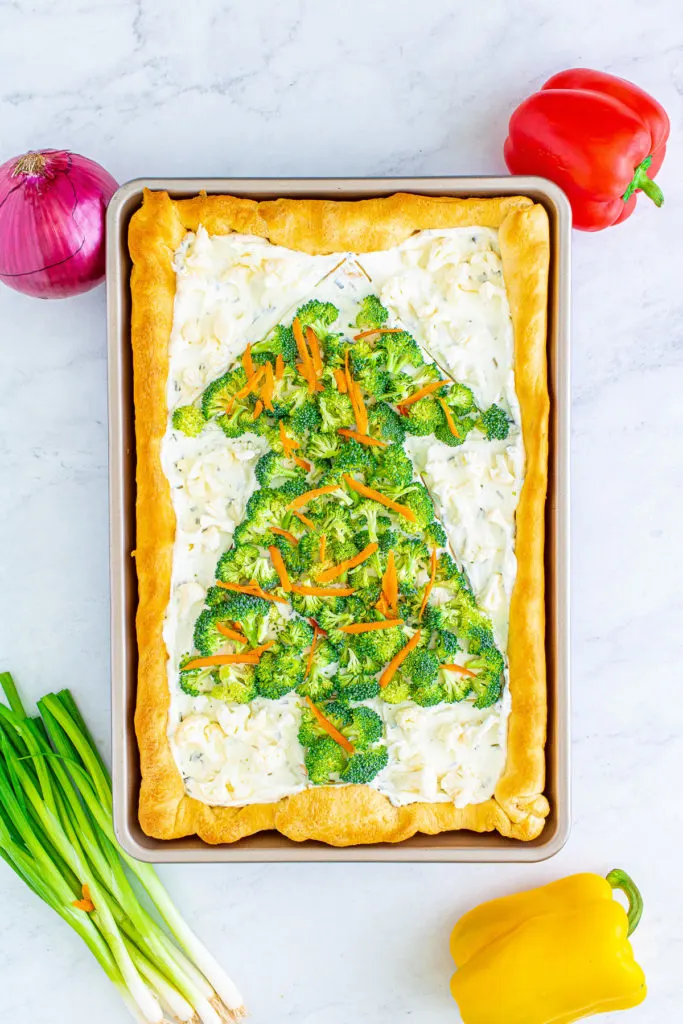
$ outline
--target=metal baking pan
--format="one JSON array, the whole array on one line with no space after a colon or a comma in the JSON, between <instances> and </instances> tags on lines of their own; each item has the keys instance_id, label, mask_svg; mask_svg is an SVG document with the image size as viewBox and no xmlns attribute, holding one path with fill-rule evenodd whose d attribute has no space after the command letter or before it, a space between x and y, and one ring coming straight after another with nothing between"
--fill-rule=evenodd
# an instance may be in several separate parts
<instances>
[{"instance_id":1,"label":"metal baking pan","mask_svg":"<svg viewBox=\"0 0 683 1024\"><path fill-rule=\"evenodd\" d=\"M563 191L541 177L432 177L369 179L138 179L120 187L109 205L107 231L107 301L108 307L111 642L114 818L117 835L123 847L135 858L151 862L289 862L297 861L488 862L537 862L555 855L566 842L570 828L569 719L569 317L571 213ZM152 840L141 831L137 815L140 774L133 720L136 689L137 653L134 618L137 602L137 581L131 552L135 546L135 453L130 336L130 260L127 245L128 220L141 203L143 188L168 191L174 198L190 197L203 190L210 194L231 194L255 199L314 197L352 200L408 192L439 196L478 197L523 194L544 205L550 217L552 250L549 295L548 359L552 406L549 486L546 520L548 703L547 786L552 811L542 835L529 843L504 838L497 833L447 832L432 836L418 834L402 843L336 848L314 841L296 843L275 832L260 833L229 845L211 846L194 837L170 841Z\"/></svg>"}]
</instances>

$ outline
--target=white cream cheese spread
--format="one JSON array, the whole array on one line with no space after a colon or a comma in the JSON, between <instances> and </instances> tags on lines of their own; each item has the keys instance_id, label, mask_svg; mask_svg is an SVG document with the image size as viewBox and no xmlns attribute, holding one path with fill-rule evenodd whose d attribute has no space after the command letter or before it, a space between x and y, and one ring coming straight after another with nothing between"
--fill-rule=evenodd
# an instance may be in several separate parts
<instances>
[{"instance_id":1,"label":"white cream cheese spread","mask_svg":"<svg viewBox=\"0 0 683 1024\"><path fill-rule=\"evenodd\" d=\"M210 236L202 229L186 237L175 257L177 283L167 392L169 411L192 401L252 343L311 297L332 301L340 310L340 323L349 324L359 298L377 292L394 321L406 327L442 369L471 388L480 405L501 404L513 422L506 441L489 441L474 432L456 449L429 438L410 437L405 445L436 501L438 513L457 558L468 573L479 604L491 618L498 643L506 649L510 599L515 578L515 512L523 477L524 457L515 389L513 336L496 230L475 228L419 232L401 245L382 253L311 256L277 247L261 239L243 235ZM169 481L177 524L170 598L164 629L171 694L168 737L188 794L212 805L237 805L274 801L308 786L303 749L297 739L301 703L295 694L239 705L184 694L177 685L180 657L192 648L192 632L220 556L228 547L256 484L254 466L266 443L254 434L231 440L212 422L194 439L172 429L170 424L162 446L162 466ZM504 768L509 698L507 686L500 701L485 709L476 709L470 700L430 707L367 701L385 720L389 765L370 783L397 805L418 801L452 802L459 807L489 799Z\"/></svg>"}]
</instances>

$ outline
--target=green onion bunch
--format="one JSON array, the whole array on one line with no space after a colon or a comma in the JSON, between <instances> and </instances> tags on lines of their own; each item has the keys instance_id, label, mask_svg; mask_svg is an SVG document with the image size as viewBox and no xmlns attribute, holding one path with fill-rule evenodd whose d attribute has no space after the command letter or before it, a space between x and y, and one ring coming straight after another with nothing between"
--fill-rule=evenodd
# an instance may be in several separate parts
<instances>
[{"instance_id":1,"label":"green onion bunch","mask_svg":"<svg viewBox=\"0 0 683 1024\"><path fill-rule=\"evenodd\" d=\"M0 673L0 683L10 707L0 702L0 855L28 886L80 935L120 993L138 1024L224 1024L244 1017L243 1001L234 984L184 922L150 865L137 862L120 849L113 830L111 784L107 769L68 689L38 700L39 717L28 717L10 673Z\"/></svg>"}]
</instances>

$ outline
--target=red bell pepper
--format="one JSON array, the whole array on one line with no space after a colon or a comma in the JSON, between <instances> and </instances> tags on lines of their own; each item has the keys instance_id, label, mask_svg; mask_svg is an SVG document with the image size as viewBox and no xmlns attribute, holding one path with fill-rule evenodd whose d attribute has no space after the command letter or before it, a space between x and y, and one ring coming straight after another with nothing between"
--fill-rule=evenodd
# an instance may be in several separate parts
<instances>
[{"instance_id":1,"label":"red bell pepper","mask_svg":"<svg viewBox=\"0 0 683 1024\"><path fill-rule=\"evenodd\" d=\"M571 69L555 75L515 110L511 118L504 153L508 169L514 174L537 174L548 178L563 188L572 206L574 226L584 230L599 230L625 220L634 211L638 192L642 191L660 207L664 201L662 191L653 180L663 161L669 132L669 119L661 105L636 85L612 75L588 69Z\"/></svg>"}]
</instances>

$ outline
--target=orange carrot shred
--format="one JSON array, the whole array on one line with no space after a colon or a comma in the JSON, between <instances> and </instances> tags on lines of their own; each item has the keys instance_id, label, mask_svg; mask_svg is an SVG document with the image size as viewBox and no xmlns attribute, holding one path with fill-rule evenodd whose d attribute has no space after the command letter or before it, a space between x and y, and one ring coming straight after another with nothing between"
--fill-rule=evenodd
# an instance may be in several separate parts
<instances>
[{"instance_id":1,"label":"orange carrot shred","mask_svg":"<svg viewBox=\"0 0 683 1024\"><path fill-rule=\"evenodd\" d=\"M364 562L374 554L378 549L378 543L372 542L356 555L337 564L322 572L318 578L321 584L328 583L342 575L348 570L355 568Z\"/></svg>"},{"instance_id":2,"label":"orange carrot shred","mask_svg":"<svg viewBox=\"0 0 683 1024\"><path fill-rule=\"evenodd\" d=\"M400 666L419 642L421 633L419 628L408 642L391 660L379 678L379 684L381 688L386 687L393 677Z\"/></svg>"},{"instance_id":3,"label":"orange carrot shred","mask_svg":"<svg viewBox=\"0 0 683 1024\"><path fill-rule=\"evenodd\" d=\"M305 678L308 678L312 665L319 632L317 626L314 626L314 633L309 654L307 660L305 672Z\"/></svg>"},{"instance_id":4,"label":"orange carrot shred","mask_svg":"<svg viewBox=\"0 0 683 1024\"><path fill-rule=\"evenodd\" d=\"M275 640L269 641L256 647L249 649L245 654L255 655L259 655L264 652L268 650L274 646Z\"/></svg>"},{"instance_id":5,"label":"orange carrot shred","mask_svg":"<svg viewBox=\"0 0 683 1024\"><path fill-rule=\"evenodd\" d=\"M461 673L466 676L473 678L477 678L477 673L470 670L464 666L457 664L442 664L440 667L447 670L454 671Z\"/></svg>"},{"instance_id":6,"label":"orange carrot shred","mask_svg":"<svg viewBox=\"0 0 683 1024\"><path fill-rule=\"evenodd\" d=\"M277 547L273 546L269 546L268 550L274 567L279 577L282 588L287 594L291 591L291 582L281 553Z\"/></svg>"},{"instance_id":7,"label":"orange carrot shred","mask_svg":"<svg viewBox=\"0 0 683 1024\"><path fill-rule=\"evenodd\" d=\"M254 595L273 602L288 604L288 600L273 593L268 592L264 590L260 586L255 580L251 580L250 583L253 588Z\"/></svg>"},{"instance_id":8,"label":"orange carrot shred","mask_svg":"<svg viewBox=\"0 0 683 1024\"><path fill-rule=\"evenodd\" d=\"M300 446L299 442L287 435L284 426L282 419L279 422L279 432L281 441L283 445L284 453L286 457L290 456L292 451Z\"/></svg>"},{"instance_id":9,"label":"orange carrot shred","mask_svg":"<svg viewBox=\"0 0 683 1024\"><path fill-rule=\"evenodd\" d=\"M445 416L449 430L455 437L461 437L460 433L457 429L451 411L443 398L439 396L438 401L441 406Z\"/></svg>"},{"instance_id":10,"label":"orange carrot shred","mask_svg":"<svg viewBox=\"0 0 683 1024\"><path fill-rule=\"evenodd\" d=\"M275 379L280 380L284 377L284 360L282 354L279 352L276 358L275 371Z\"/></svg>"},{"instance_id":11,"label":"orange carrot shred","mask_svg":"<svg viewBox=\"0 0 683 1024\"><path fill-rule=\"evenodd\" d=\"M365 632L390 628L402 625L404 620L400 619L385 619L387 620L359 623L355 623L348 625L341 626L339 630L351 634L357 634Z\"/></svg>"},{"instance_id":12,"label":"orange carrot shred","mask_svg":"<svg viewBox=\"0 0 683 1024\"><path fill-rule=\"evenodd\" d=\"M354 754L355 749L352 743L330 722L313 702L307 694L305 699L310 709L323 729L350 755Z\"/></svg>"},{"instance_id":13,"label":"orange carrot shred","mask_svg":"<svg viewBox=\"0 0 683 1024\"><path fill-rule=\"evenodd\" d=\"M218 622L216 626L217 631L229 639L243 644L248 642L246 637L240 632L227 626L222 623Z\"/></svg>"},{"instance_id":14,"label":"orange carrot shred","mask_svg":"<svg viewBox=\"0 0 683 1024\"><path fill-rule=\"evenodd\" d=\"M388 447L388 443L351 429L339 428L337 432L342 436L353 439L364 445L384 448Z\"/></svg>"},{"instance_id":15,"label":"orange carrot shred","mask_svg":"<svg viewBox=\"0 0 683 1024\"><path fill-rule=\"evenodd\" d=\"M286 530L279 527L271 527L271 532L282 536L292 544L295 546L297 546L300 540L290 532Z\"/></svg>"},{"instance_id":16,"label":"orange carrot shred","mask_svg":"<svg viewBox=\"0 0 683 1024\"><path fill-rule=\"evenodd\" d=\"M339 485L335 484L331 484L321 487L312 489L299 496L289 503L287 508L293 510L305 505L312 500L322 495L334 492L339 489Z\"/></svg>"},{"instance_id":17,"label":"orange carrot shred","mask_svg":"<svg viewBox=\"0 0 683 1024\"><path fill-rule=\"evenodd\" d=\"M353 336L353 340L360 340L376 334L404 333L404 328L373 328L375 329L370 329Z\"/></svg>"},{"instance_id":18,"label":"orange carrot shred","mask_svg":"<svg viewBox=\"0 0 683 1024\"><path fill-rule=\"evenodd\" d=\"M307 347L302 327L299 319L297 316L292 324L293 331L301 363L298 369L302 376L308 381L309 387L309 391L315 390L315 372L310 352Z\"/></svg>"},{"instance_id":19,"label":"orange carrot shred","mask_svg":"<svg viewBox=\"0 0 683 1024\"><path fill-rule=\"evenodd\" d=\"M404 408L431 394L448 383L445 379L440 381L433 381L421 388L405 399L400 402L401 408Z\"/></svg>"},{"instance_id":20,"label":"orange carrot shred","mask_svg":"<svg viewBox=\"0 0 683 1024\"><path fill-rule=\"evenodd\" d=\"M389 609L388 605L387 600L383 592L375 605L375 609L379 611L383 616L388 617L389 615Z\"/></svg>"},{"instance_id":21,"label":"orange carrot shred","mask_svg":"<svg viewBox=\"0 0 683 1024\"><path fill-rule=\"evenodd\" d=\"M394 554L393 550L388 553L387 566L382 583L382 592L389 610L394 613L396 609L398 600L398 580L396 570Z\"/></svg>"},{"instance_id":22,"label":"orange carrot shred","mask_svg":"<svg viewBox=\"0 0 683 1024\"><path fill-rule=\"evenodd\" d=\"M310 462L294 454L293 458L296 464L306 472L310 472L312 465Z\"/></svg>"},{"instance_id":23,"label":"orange carrot shred","mask_svg":"<svg viewBox=\"0 0 683 1024\"><path fill-rule=\"evenodd\" d=\"M199 657L191 661L183 667L183 671L193 669L216 666L221 666L233 664L257 664L259 657L258 652L249 652L236 654L214 655L206 657Z\"/></svg>"},{"instance_id":24,"label":"orange carrot shred","mask_svg":"<svg viewBox=\"0 0 683 1024\"><path fill-rule=\"evenodd\" d=\"M84 899L92 901L92 899L89 887L87 883L82 884L82 895Z\"/></svg>"},{"instance_id":25,"label":"orange carrot shred","mask_svg":"<svg viewBox=\"0 0 683 1024\"><path fill-rule=\"evenodd\" d=\"M247 584L237 584L229 583L217 580L215 585L226 590L248 594L252 596L257 596L274 602L287 603L286 599L264 591L259 585L254 582Z\"/></svg>"},{"instance_id":26,"label":"orange carrot shred","mask_svg":"<svg viewBox=\"0 0 683 1024\"><path fill-rule=\"evenodd\" d=\"M349 596L355 593L355 588L343 586L333 587L317 586L296 584L292 584L292 592L305 596L338 597L342 597Z\"/></svg>"},{"instance_id":27,"label":"orange carrot shred","mask_svg":"<svg viewBox=\"0 0 683 1024\"><path fill-rule=\"evenodd\" d=\"M246 384L241 389L237 391L233 397L233 400L238 400L246 397L254 391L259 384L265 372L265 367L261 366L248 380Z\"/></svg>"},{"instance_id":28,"label":"orange carrot shred","mask_svg":"<svg viewBox=\"0 0 683 1024\"><path fill-rule=\"evenodd\" d=\"M433 547L432 550L430 564L430 579L426 585L418 616L418 620L421 620L427 604L428 598L433 588L436 575L437 564L436 547Z\"/></svg>"},{"instance_id":29,"label":"orange carrot shred","mask_svg":"<svg viewBox=\"0 0 683 1024\"><path fill-rule=\"evenodd\" d=\"M294 509L292 514L298 518L304 525L310 529L315 529L315 525L311 519L304 514Z\"/></svg>"},{"instance_id":30,"label":"orange carrot shred","mask_svg":"<svg viewBox=\"0 0 683 1024\"><path fill-rule=\"evenodd\" d=\"M252 421L255 421L260 415L263 410L264 406L262 400L257 400L252 416Z\"/></svg>"},{"instance_id":31,"label":"orange carrot shred","mask_svg":"<svg viewBox=\"0 0 683 1024\"><path fill-rule=\"evenodd\" d=\"M251 344L248 343L242 356L242 364L248 379L252 377L254 373L254 366L251 351Z\"/></svg>"},{"instance_id":32,"label":"orange carrot shred","mask_svg":"<svg viewBox=\"0 0 683 1024\"><path fill-rule=\"evenodd\" d=\"M344 474L344 479L349 487L365 497L372 499L385 506L413 522L415 521L415 514L411 509L406 506L396 502L377 491L357 481L348 474Z\"/></svg>"},{"instance_id":33,"label":"orange carrot shred","mask_svg":"<svg viewBox=\"0 0 683 1024\"><path fill-rule=\"evenodd\" d=\"M311 327L308 327L306 331L306 338L311 355L314 369L316 376L320 376L323 371L323 366L318 337Z\"/></svg>"},{"instance_id":34,"label":"orange carrot shred","mask_svg":"<svg viewBox=\"0 0 683 1024\"><path fill-rule=\"evenodd\" d=\"M265 378L260 393L263 404L268 411L273 411L272 399L274 391L274 376L272 363L269 361L265 363Z\"/></svg>"},{"instance_id":35,"label":"orange carrot shred","mask_svg":"<svg viewBox=\"0 0 683 1024\"><path fill-rule=\"evenodd\" d=\"M319 547L319 559L321 562L325 561L327 541L326 535L322 534L320 538Z\"/></svg>"},{"instance_id":36,"label":"orange carrot shred","mask_svg":"<svg viewBox=\"0 0 683 1024\"><path fill-rule=\"evenodd\" d=\"M344 373L340 368L336 368L333 372L337 386L339 392L343 394L347 394L347 384L346 379Z\"/></svg>"}]
</instances>

